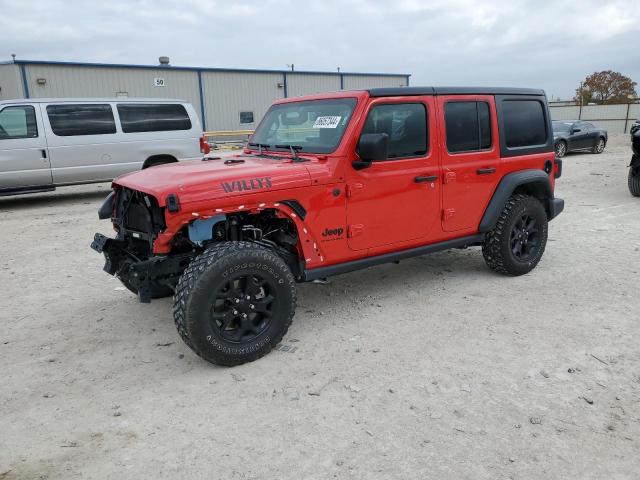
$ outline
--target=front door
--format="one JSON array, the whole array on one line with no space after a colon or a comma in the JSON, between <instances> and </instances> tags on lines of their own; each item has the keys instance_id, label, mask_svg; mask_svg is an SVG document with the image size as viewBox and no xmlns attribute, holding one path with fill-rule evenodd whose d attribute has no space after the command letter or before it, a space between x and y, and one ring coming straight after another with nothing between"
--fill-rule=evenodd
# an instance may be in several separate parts
<instances>
[{"instance_id":1,"label":"front door","mask_svg":"<svg viewBox=\"0 0 640 480\"><path fill-rule=\"evenodd\" d=\"M364 117L365 121L360 133L386 133L389 138L388 159L381 161L374 161L370 167L360 170L347 166L347 230L349 248L359 250L390 245L425 238L437 223L440 201L439 160L434 147L435 133L435 111L432 97L399 97L394 99L382 98L372 101ZM358 158L355 151L352 159Z\"/></svg>"},{"instance_id":2,"label":"front door","mask_svg":"<svg viewBox=\"0 0 640 480\"><path fill-rule=\"evenodd\" d=\"M38 104L31 105L19 104L0 107L0 191L22 188L51 186L52 178L48 152Z\"/></svg>"},{"instance_id":3,"label":"front door","mask_svg":"<svg viewBox=\"0 0 640 480\"><path fill-rule=\"evenodd\" d=\"M473 95L438 96L438 118L444 134L440 137L442 155L443 175L443 196L442 229L448 232L459 232L476 230L486 207L496 187L500 174L500 156L497 120L493 96Z\"/></svg>"},{"instance_id":4,"label":"front door","mask_svg":"<svg viewBox=\"0 0 640 480\"><path fill-rule=\"evenodd\" d=\"M593 145L593 141L590 136L589 130L587 126L584 122L578 122L571 127L573 132L570 138L573 149L582 149L591 148Z\"/></svg>"}]
</instances>

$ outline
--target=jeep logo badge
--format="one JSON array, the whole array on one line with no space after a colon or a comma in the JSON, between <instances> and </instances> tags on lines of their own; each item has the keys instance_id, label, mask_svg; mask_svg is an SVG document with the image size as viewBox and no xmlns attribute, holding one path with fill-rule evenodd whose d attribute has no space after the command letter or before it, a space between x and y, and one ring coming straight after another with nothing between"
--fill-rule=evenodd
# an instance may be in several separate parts
<instances>
[{"instance_id":1,"label":"jeep logo badge","mask_svg":"<svg viewBox=\"0 0 640 480\"><path fill-rule=\"evenodd\" d=\"M257 178L238 180L234 180L230 182L222 182L221 185L226 193L230 193L238 191L247 191L268 188L270 188L272 185L271 177L257 177Z\"/></svg>"},{"instance_id":2,"label":"jeep logo badge","mask_svg":"<svg viewBox=\"0 0 640 480\"><path fill-rule=\"evenodd\" d=\"M334 236L340 236L344 233L344 229L342 228L337 228L333 229L325 228L325 231L321 233L323 237Z\"/></svg>"}]
</instances>

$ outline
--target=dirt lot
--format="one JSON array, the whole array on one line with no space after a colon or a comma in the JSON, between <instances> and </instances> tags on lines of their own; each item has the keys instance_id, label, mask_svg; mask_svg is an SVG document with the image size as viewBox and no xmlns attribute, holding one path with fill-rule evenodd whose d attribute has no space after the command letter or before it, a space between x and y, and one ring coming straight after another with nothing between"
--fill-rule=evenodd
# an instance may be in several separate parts
<instances>
[{"instance_id":1,"label":"dirt lot","mask_svg":"<svg viewBox=\"0 0 640 480\"><path fill-rule=\"evenodd\" d=\"M477 248L437 254L337 277L328 285L300 285L298 312L281 348L257 362L232 369L215 367L200 360L183 344L174 329L170 298L144 305L101 270L104 260L88 247L95 231L110 232L109 225L97 219L96 211L109 185L59 189L58 193L0 199L1 285L0 479L146 478L235 479L370 478L497 479L632 479L640 472L640 357L639 346L640 199L630 197L625 183L630 152L628 136L613 138L603 155L572 154L565 158L565 171L556 192L567 201L565 212L551 224L548 248L538 268L526 276L508 279L488 271Z\"/></svg>"}]
</instances>

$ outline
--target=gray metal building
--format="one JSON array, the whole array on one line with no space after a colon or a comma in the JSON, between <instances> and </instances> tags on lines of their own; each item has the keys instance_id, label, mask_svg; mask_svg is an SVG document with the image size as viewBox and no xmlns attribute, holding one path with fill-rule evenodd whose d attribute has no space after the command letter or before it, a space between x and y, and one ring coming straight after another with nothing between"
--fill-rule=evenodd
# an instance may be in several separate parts
<instances>
[{"instance_id":1,"label":"gray metal building","mask_svg":"<svg viewBox=\"0 0 640 480\"><path fill-rule=\"evenodd\" d=\"M177 67L164 64L157 66L17 60L0 64L0 100L19 98L93 97L131 97L178 98L191 102L199 113L205 130L237 130L254 128L273 101L283 98L328 91L382 87L409 86L409 74L394 74L271 70Z\"/></svg>"}]
</instances>

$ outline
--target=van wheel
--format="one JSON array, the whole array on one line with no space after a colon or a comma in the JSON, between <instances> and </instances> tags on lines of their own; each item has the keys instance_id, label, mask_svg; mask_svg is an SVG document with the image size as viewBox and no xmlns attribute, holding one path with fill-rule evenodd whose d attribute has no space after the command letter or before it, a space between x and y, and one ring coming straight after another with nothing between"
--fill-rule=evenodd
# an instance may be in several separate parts
<instances>
[{"instance_id":1,"label":"van wheel","mask_svg":"<svg viewBox=\"0 0 640 480\"><path fill-rule=\"evenodd\" d=\"M160 165L177 162L177 159L169 155L158 155L160 156L151 157L146 160L143 165L142 169L144 169Z\"/></svg>"},{"instance_id":2,"label":"van wheel","mask_svg":"<svg viewBox=\"0 0 640 480\"><path fill-rule=\"evenodd\" d=\"M548 234L548 221L545 209L539 200L528 195L516 194L509 198L493 230L487 233L485 239L482 250L485 261L492 270L506 275L517 276L530 272L539 262L544 252Z\"/></svg>"},{"instance_id":3,"label":"van wheel","mask_svg":"<svg viewBox=\"0 0 640 480\"><path fill-rule=\"evenodd\" d=\"M221 242L210 247L192 261L179 280L175 293L173 313L177 330L186 344L197 354L208 362L225 366L232 366L256 360L267 353L280 342L290 325L295 312L296 300L296 290L294 277L282 258L267 248L250 242Z\"/></svg>"}]
</instances>

